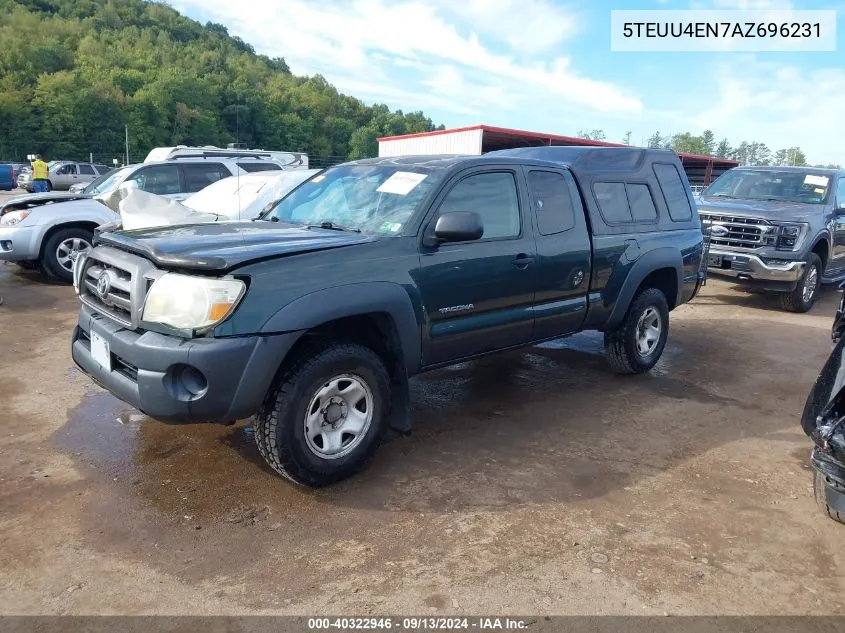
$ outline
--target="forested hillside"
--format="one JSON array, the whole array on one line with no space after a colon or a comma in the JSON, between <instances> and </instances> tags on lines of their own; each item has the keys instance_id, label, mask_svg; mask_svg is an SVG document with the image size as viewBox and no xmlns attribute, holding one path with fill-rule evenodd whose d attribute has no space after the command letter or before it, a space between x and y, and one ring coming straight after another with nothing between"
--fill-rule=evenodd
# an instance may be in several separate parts
<instances>
[{"instance_id":1,"label":"forested hillside","mask_svg":"<svg viewBox=\"0 0 845 633\"><path fill-rule=\"evenodd\" d=\"M341 94L321 76L303 77L292 75L284 60L257 55L248 43L229 35L222 25L210 23L203 26L163 4L138 0L0 0L0 160L21 159L36 150L49 158L87 158L90 151L99 162L124 155L124 125L128 125L131 160L140 160L151 147L178 144L223 144L237 140L252 147L304 151L314 156L358 157L376 154L376 136L434 130L433 122L421 112L404 114L381 105L368 107L356 98Z\"/></svg>"}]
</instances>

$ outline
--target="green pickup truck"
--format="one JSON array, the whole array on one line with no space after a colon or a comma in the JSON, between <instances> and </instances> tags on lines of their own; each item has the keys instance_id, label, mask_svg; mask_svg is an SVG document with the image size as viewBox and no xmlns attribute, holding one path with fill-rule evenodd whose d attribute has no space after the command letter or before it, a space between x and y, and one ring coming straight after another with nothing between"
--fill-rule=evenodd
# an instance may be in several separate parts
<instances>
[{"instance_id":1,"label":"green pickup truck","mask_svg":"<svg viewBox=\"0 0 845 633\"><path fill-rule=\"evenodd\" d=\"M300 484L319 487L352 475L371 458L389 426L406 433L411 429L408 377L486 354L591 330L603 331L609 366L621 373L647 372L659 360L667 340L670 311L692 298L705 280L704 241L690 188L677 157L672 151L634 148L543 147L500 151L478 157L424 156L360 160L323 170L273 205L256 221L177 226L100 234L93 249L77 261L73 279L82 304L71 347L75 363L98 383L153 418L174 422L228 422L253 416L259 453L275 471Z\"/></svg>"}]
</instances>

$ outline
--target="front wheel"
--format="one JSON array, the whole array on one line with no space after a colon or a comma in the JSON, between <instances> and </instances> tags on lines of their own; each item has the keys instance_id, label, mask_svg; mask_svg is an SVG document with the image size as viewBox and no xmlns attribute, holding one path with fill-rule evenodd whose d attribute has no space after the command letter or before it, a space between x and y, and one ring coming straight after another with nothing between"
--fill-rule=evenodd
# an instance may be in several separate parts
<instances>
[{"instance_id":1,"label":"front wheel","mask_svg":"<svg viewBox=\"0 0 845 633\"><path fill-rule=\"evenodd\" d=\"M792 292L781 295L781 304L784 309L791 312L804 313L811 309L817 298L821 284L822 262L818 255L811 253L807 259L805 269L795 288Z\"/></svg>"},{"instance_id":2,"label":"front wheel","mask_svg":"<svg viewBox=\"0 0 845 633\"><path fill-rule=\"evenodd\" d=\"M93 231L83 228L71 227L55 231L48 239L44 245L40 262L42 268L55 278L68 283L72 282L73 266L76 259L80 254L88 252L92 247Z\"/></svg>"},{"instance_id":3,"label":"front wheel","mask_svg":"<svg viewBox=\"0 0 845 633\"><path fill-rule=\"evenodd\" d=\"M334 342L306 349L283 374L277 388L255 419L255 438L261 456L274 471L298 484L313 487L325 486L349 477L363 468L377 450L387 428L390 397L390 378L381 357L368 348L358 344Z\"/></svg>"},{"instance_id":4,"label":"front wheel","mask_svg":"<svg viewBox=\"0 0 845 633\"><path fill-rule=\"evenodd\" d=\"M617 373L630 374L642 373L651 369L658 361L664 349L668 337L669 319L668 303L663 292L655 288L646 288L638 294L632 302L624 319L617 329L605 332L605 349L606 357L612 369Z\"/></svg>"}]
</instances>

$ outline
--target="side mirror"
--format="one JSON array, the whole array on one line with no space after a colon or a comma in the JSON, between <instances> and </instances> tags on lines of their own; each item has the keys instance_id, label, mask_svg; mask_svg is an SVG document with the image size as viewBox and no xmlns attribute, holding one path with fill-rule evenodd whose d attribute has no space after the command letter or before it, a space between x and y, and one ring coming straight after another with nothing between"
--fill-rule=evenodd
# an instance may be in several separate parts
<instances>
[{"instance_id":1,"label":"side mirror","mask_svg":"<svg viewBox=\"0 0 845 633\"><path fill-rule=\"evenodd\" d=\"M455 212L442 215L437 219L434 230L434 237L440 242L457 242L475 240L480 239L483 235L484 230L480 215L474 212Z\"/></svg>"}]
</instances>

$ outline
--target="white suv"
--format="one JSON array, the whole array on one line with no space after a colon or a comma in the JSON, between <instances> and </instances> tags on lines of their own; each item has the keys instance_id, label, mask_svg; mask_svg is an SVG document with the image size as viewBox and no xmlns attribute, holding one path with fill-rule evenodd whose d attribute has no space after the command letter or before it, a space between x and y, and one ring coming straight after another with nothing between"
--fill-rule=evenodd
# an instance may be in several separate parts
<instances>
[{"instance_id":1,"label":"white suv","mask_svg":"<svg viewBox=\"0 0 845 633\"><path fill-rule=\"evenodd\" d=\"M203 158L175 158L170 160L132 165L114 171L93 181L78 194L58 193L35 194L6 200L0 208L0 259L15 262L26 268L39 267L51 276L68 283L72 282L72 266L78 254L91 248L94 230L97 226L118 220L120 216L103 202L126 181L134 181L138 189L176 200L182 200L188 196L223 178L259 171L282 171L282 165L275 161L242 156L235 158L225 157Z\"/></svg>"}]
</instances>

